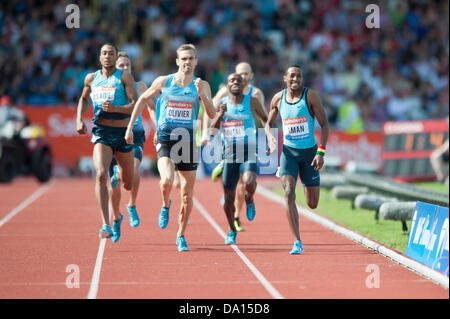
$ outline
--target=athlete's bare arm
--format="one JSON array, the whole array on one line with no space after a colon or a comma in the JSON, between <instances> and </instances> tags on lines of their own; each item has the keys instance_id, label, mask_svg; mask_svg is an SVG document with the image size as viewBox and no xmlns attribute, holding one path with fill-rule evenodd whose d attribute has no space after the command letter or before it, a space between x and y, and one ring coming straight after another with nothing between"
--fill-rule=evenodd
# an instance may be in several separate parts
<instances>
[{"instance_id":1,"label":"athlete's bare arm","mask_svg":"<svg viewBox=\"0 0 450 319\"><path fill-rule=\"evenodd\" d=\"M219 105L216 113L216 116L212 119L210 127L216 131L213 133L215 133L219 130L221 121L227 110L227 108L226 103L223 103ZM212 134L214 135L216 134Z\"/></svg>"},{"instance_id":2,"label":"athlete's bare arm","mask_svg":"<svg viewBox=\"0 0 450 319\"><path fill-rule=\"evenodd\" d=\"M128 144L133 144L133 135L132 130L135 122L137 118L142 111L145 106L146 105L150 106L154 105L153 98L155 96L162 93L162 89L163 89L166 83L168 76L160 76L155 79L151 86L140 96L131 115L130 119L125 136L125 138Z\"/></svg>"},{"instance_id":3,"label":"athlete's bare arm","mask_svg":"<svg viewBox=\"0 0 450 319\"><path fill-rule=\"evenodd\" d=\"M312 90L307 90L307 99L309 102L311 107L312 115L316 118L318 122L321 127L321 132L320 145L326 146L328 138L329 132L329 126L325 109L324 109L316 92ZM315 166L315 170L319 170L323 167L324 161L322 155L316 155L312 161L311 166Z\"/></svg>"},{"instance_id":4,"label":"athlete's bare arm","mask_svg":"<svg viewBox=\"0 0 450 319\"><path fill-rule=\"evenodd\" d=\"M252 96L253 97L257 98L261 104L264 108L264 110L267 116L267 112L265 106L265 98L263 92L262 93L261 89L254 87L254 90Z\"/></svg>"},{"instance_id":5,"label":"athlete's bare arm","mask_svg":"<svg viewBox=\"0 0 450 319\"><path fill-rule=\"evenodd\" d=\"M197 89L199 97L200 100L203 105L205 113L207 113L208 117L212 119L213 118L215 117L216 113L212 100L211 93L211 91L209 83L199 78L194 81L194 83Z\"/></svg>"},{"instance_id":6,"label":"athlete's bare arm","mask_svg":"<svg viewBox=\"0 0 450 319\"><path fill-rule=\"evenodd\" d=\"M267 112L265 112L265 109L257 98L252 97L250 103L252 110L259 118L263 127L264 127L268 119Z\"/></svg>"},{"instance_id":7,"label":"athlete's bare arm","mask_svg":"<svg viewBox=\"0 0 450 319\"><path fill-rule=\"evenodd\" d=\"M220 105L223 98L228 95L228 88L225 86L219 89L219 90L216 94L213 99L213 103L216 109L217 110Z\"/></svg>"},{"instance_id":8,"label":"athlete's bare arm","mask_svg":"<svg viewBox=\"0 0 450 319\"><path fill-rule=\"evenodd\" d=\"M154 99L151 99L144 102L145 103L147 104L147 108L151 120L155 126L156 128L156 106L153 100ZM147 85L143 82L141 81L137 83L137 84L139 96L140 96L148 89Z\"/></svg>"},{"instance_id":9,"label":"athlete's bare arm","mask_svg":"<svg viewBox=\"0 0 450 319\"><path fill-rule=\"evenodd\" d=\"M132 75L128 72L122 72L121 77L121 81L124 87L126 96L130 102L129 104L121 106L113 105L110 100L105 101L102 105L102 110L106 112L114 112L118 113L131 114L137 100L137 94Z\"/></svg>"},{"instance_id":10,"label":"athlete's bare arm","mask_svg":"<svg viewBox=\"0 0 450 319\"><path fill-rule=\"evenodd\" d=\"M271 101L269 115L268 114L268 119L265 126L265 132L268 140L269 152L272 153L276 150L277 144L277 138L272 135L270 131L270 129L277 117L279 112L279 107L282 95L282 91L281 91L274 95L274 96Z\"/></svg>"},{"instance_id":11,"label":"athlete's bare arm","mask_svg":"<svg viewBox=\"0 0 450 319\"><path fill-rule=\"evenodd\" d=\"M90 73L85 77L84 86L81 96L79 99L77 109L77 117L76 122L77 132L80 134L84 134L87 132L87 128L83 120L83 116L87 109L89 104L89 100L91 91L91 85L94 78L94 73Z\"/></svg>"}]
</instances>

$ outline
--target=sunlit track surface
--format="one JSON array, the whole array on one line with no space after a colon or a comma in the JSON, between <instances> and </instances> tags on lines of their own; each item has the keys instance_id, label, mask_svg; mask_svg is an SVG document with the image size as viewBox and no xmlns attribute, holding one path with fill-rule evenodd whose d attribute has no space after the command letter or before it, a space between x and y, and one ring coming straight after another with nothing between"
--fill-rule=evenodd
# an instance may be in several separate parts
<instances>
[{"instance_id":1,"label":"sunlit track surface","mask_svg":"<svg viewBox=\"0 0 450 319\"><path fill-rule=\"evenodd\" d=\"M124 190L121 209L125 216L122 226L122 237L116 244L106 239L98 280L98 285L93 298L204 299L267 299L280 297L289 299L324 298L448 298L448 291L382 256L308 219L300 217L300 226L305 252L299 256L288 255L294 240L289 231L283 206L260 195L255 195L256 219L249 223L243 213L242 220L245 231L238 233L236 247L268 283L267 288L232 247L224 244L224 238L205 216L205 211L224 233L229 231L221 204L222 186L207 179L197 180L194 196L204 211L194 206L186 234L189 252L178 253L175 242L180 198L178 189L173 190L169 226L163 230L158 227L158 215L161 205L158 178L142 178L137 207L142 223L137 229L130 227L125 207L129 196ZM99 209L94 196L94 180L90 178L76 179L53 179L46 190L0 227L0 299L29 298L68 298L85 299L89 295L100 244L97 233L101 225ZM44 185L31 179L18 179L7 185L0 184L0 221ZM280 180L260 178L257 183L276 183ZM379 270L378 282L372 280L374 266Z\"/></svg>"}]
</instances>

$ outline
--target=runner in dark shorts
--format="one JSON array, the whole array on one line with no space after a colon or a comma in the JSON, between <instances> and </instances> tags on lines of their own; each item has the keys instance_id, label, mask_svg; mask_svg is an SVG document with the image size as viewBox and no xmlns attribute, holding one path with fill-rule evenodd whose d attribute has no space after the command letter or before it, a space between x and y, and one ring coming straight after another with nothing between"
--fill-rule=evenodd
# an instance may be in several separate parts
<instances>
[{"instance_id":1,"label":"runner in dark shorts","mask_svg":"<svg viewBox=\"0 0 450 319\"><path fill-rule=\"evenodd\" d=\"M285 194L286 208L286 213L291 230L295 238L294 244L290 254L300 254L304 249L300 238L298 213L295 201L295 191L297 176L300 176L308 206L313 209L317 207L320 191L320 180L319 171L323 165L325 152L329 129L326 113L318 97L317 93L302 86L302 69L297 65L293 65L286 70L283 79L287 87L273 96L271 103L268 120L265 127L266 135L268 139L270 154L277 149L277 140L272 134L270 128L280 113L283 129L283 147L280 159L280 170L279 174ZM321 127L320 145L318 147L314 135L314 123L316 119Z\"/></svg>"},{"instance_id":2,"label":"runner in dark shorts","mask_svg":"<svg viewBox=\"0 0 450 319\"><path fill-rule=\"evenodd\" d=\"M236 73L232 73L227 80L227 85L230 95L223 98L218 108L216 117L212 120L211 127L217 129L220 127L224 143L224 166L222 176L225 199L224 202L224 209L230 229L224 244L235 244L237 231L234 222L236 188L241 175L243 181L248 220L252 221L256 213L255 205L253 199L257 184L256 179L257 174L255 121L253 115L254 112L261 120L265 124L267 117L259 100L248 95L243 95L244 82L241 76Z\"/></svg>"}]
</instances>

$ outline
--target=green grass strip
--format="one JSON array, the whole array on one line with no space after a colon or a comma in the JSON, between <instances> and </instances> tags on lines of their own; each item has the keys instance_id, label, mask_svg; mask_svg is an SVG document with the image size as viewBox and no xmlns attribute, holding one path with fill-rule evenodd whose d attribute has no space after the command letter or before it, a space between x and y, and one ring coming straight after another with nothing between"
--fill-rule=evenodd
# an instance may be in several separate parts
<instances>
[{"instance_id":1,"label":"green grass strip","mask_svg":"<svg viewBox=\"0 0 450 319\"><path fill-rule=\"evenodd\" d=\"M313 211L353 230L367 237L403 253L405 252L408 238L408 233L402 232L402 225L400 221L385 220L383 219L375 220L375 211L356 208L352 209L351 200L336 199L332 197L330 190L321 188L318 207ZM296 187L296 202L300 205L307 208L305 198L302 187ZM284 190L280 187L273 190L278 194L284 196ZM411 221L407 221L408 232L411 226ZM300 232L301 230L301 216L300 218Z\"/></svg>"}]
</instances>

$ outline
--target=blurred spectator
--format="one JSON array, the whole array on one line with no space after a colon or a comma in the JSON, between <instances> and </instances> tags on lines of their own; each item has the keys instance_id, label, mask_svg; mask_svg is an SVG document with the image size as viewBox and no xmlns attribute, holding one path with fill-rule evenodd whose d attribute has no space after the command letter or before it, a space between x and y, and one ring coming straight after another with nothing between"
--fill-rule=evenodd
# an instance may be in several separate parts
<instances>
[{"instance_id":1,"label":"blurred spectator","mask_svg":"<svg viewBox=\"0 0 450 319\"><path fill-rule=\"evenodd\" d=\"M103 42L114 42L135 61L135 80L142 80L149 86L157 74L175 71L170 61L175 57L175 49L183 43L191 42L198 46L202 63L198 67L198 75L213 83L213 95L222 78L232 71L237 62L248 61L254 66L255 85L262 88L267 98L267 109L272 94L284 86L281 76L289 65L299 63L304 70L304 84L317 90L327 111L331 128L340 126L339 117L349 105L356 105L365 129L379 129L384 120L404 120L443 117L448 115L449 1L427 0L354 1L350 0L268 0L256 1L248 0L182 1L160 0L106 0L77 1L81 15L80 29L67 29L65 24L67 0L58 0L51 2L28 0L0 1L0 95L7 95L18 104L74 104L83 86L84 75L98 68L98 50ZM366 16L365 8L370 2L380 6L380 29L367 29L364 24Z\"/></svg>"}]
</instances>

